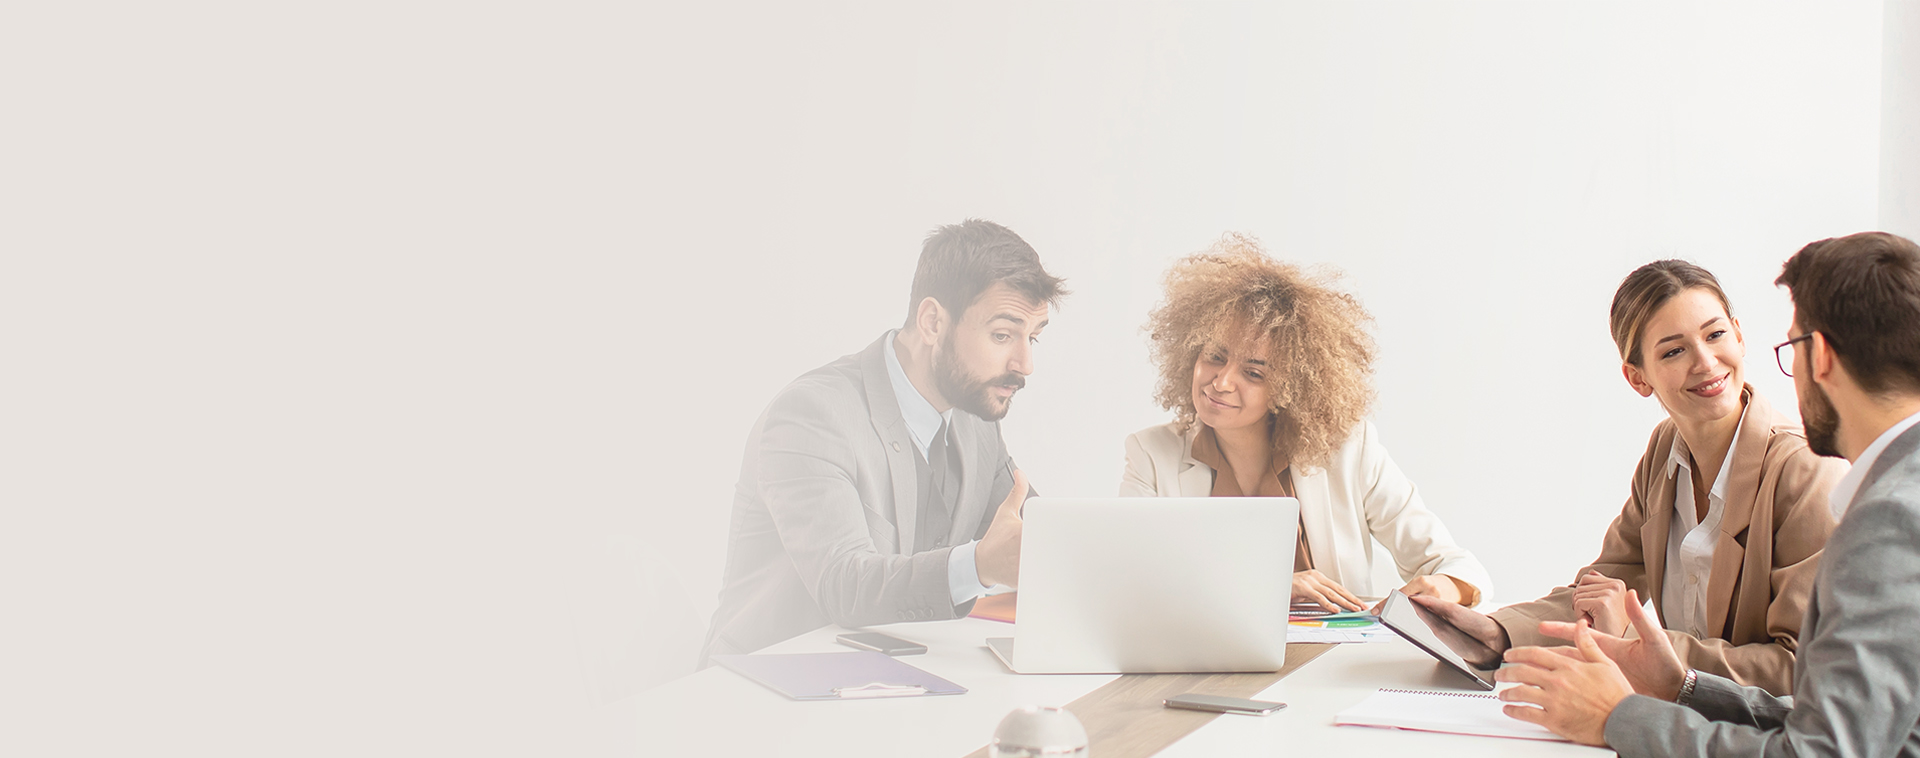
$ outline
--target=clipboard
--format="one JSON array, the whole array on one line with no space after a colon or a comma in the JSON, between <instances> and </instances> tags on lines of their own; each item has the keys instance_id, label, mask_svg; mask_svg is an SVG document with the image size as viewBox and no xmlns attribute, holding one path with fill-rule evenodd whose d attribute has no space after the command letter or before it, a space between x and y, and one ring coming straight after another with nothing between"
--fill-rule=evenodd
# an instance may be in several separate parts
<instances>
[{"instance_id":1,"label":"clipboard","mask_svg":"<svg viewBox=\"0 0 1920 758\"><path fill-rule=\"evenodd\" d=\"M793 700L806 701L964 694L966 688L878 652L855 651L822 653L737 655L713 655L713 661L753 681Z\"/></svg>"}]
</instances>

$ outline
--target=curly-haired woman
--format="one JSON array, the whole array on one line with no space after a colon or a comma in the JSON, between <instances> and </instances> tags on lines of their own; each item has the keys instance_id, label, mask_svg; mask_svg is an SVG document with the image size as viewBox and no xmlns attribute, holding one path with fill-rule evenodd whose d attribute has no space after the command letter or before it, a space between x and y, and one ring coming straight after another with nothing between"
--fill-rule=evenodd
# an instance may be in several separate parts
<instances>
[{"instance_id":1,"label":"curly-haired woman","mask_svg":"<svg viewBox=\"0 0 1920 758\"><path fill-rule=\"evenodd\" d=\"M1361 596L1379 595L1371 585L1374 540L1388 548L1408 595L1428 595L1472 606L1490 589L1490 578L1478 560L1457 544L1388 455L1366 417L1374 395L1371 384L1374 344L1362 326L1371 319L1355 298L1331 287L1332 275L1315 275L1267 256L1253 238L1230 234L1209 249L1176 262L1165 278L1166 300L1151 316L1148 329L1159 377L1156 401L1178 414L1175 420L1128 436L1122 496L1277 496L1298 498L1301 518L1292 591L1294 602L1314 602L1329 610L1362 608Z\"/></svg>"}]
</instances>

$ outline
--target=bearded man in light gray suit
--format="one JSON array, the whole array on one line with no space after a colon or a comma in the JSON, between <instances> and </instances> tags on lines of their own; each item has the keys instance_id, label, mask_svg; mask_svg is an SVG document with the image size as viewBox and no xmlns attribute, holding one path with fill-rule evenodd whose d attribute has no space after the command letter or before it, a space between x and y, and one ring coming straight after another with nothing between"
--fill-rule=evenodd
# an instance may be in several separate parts
<instances>
[{"instance_id":1,"label":"bearded man in light gray suit","mask_svg":"<svg viewBox=\"0 0 1920 758\"><path fill-rule=\"evenodd\" d=\"M850 627L964 617L978 597L1017 587L1022 504L1030 491L1004 446L998 423L1034 368L1033 351L1050 311L1067 292L1023 239L999 224L972 219L932 231L922 246L905 323L861 350L803 375L780 392L752 428L735 492L723 589L701 660L720 653L746 653L830 623Z\"/></svg>"},{"instance_id":2,"label":"bearded man in light gray suit","mask_svg":"<svg viewBox=\"0 0 1920 758\"><path fill-rule=\"evenodd\" d=\"M1803 621L1791 697L1777 697L1714 675L1686 670L1655 622L1629 597L1639 638L1616 638L1569 624L1544 623L1541 630L1576 641L1576 648L1524 648L1510 651L1498 678L1521 685L1502 692L1502 698L1541 707L1507 706L1507 712L1583 743L1608 745L1624 756L1762 755L1920 756L1920 427L1920 276L1920 248L1907 239L1882 233L1864 233L1812 243L1788 259L1777 282L1788 287L1795 309L1794 323L1775 353L1782 369L1794 378L1809 446L1816 453L1847 458L1855 463L1829 499L1841 517L1828 542Z\"/></svg>"}]
</instances>

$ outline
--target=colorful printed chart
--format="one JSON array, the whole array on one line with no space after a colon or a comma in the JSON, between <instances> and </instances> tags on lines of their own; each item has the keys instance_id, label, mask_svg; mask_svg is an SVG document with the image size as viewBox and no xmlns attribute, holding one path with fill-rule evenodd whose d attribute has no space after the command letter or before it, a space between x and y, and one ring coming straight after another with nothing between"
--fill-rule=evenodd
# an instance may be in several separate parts
<instances>
[{"instance_id":1,"label":"colorful printed chart","mask_svg":"<svg viewBox=\"0 0 1920 758\"><path fill-rule=\"evenodd\" d=\"M1290 619L1287 640L1291 643L1357 643L1382 642L1395 638L1395 633L1378 622L1377 617L1362 613L1352 613L1315 617L1294 617Z\"/></svg>"}]
</instances>

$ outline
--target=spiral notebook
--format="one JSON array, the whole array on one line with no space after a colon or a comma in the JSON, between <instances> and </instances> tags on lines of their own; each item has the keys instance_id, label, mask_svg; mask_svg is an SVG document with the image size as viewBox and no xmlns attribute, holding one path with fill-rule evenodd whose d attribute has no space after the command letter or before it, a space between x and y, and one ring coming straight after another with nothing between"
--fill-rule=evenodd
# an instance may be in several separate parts
<instances>
[{"instance_id":1,"label":"spiral notebook","mask_svg":"<svg viewBox=\"0 0 1920 758\"><path fill-rule=\"evenodd\" d=\"M1567 741L1542 727L1506 716L1502 709L1506 704L1491 693L1449 692L1393 689L1380 689L1359 703L1337 714L1334 724L1390 728L1459 734L1553 741Z\"/></svg>"}]
</instances>

